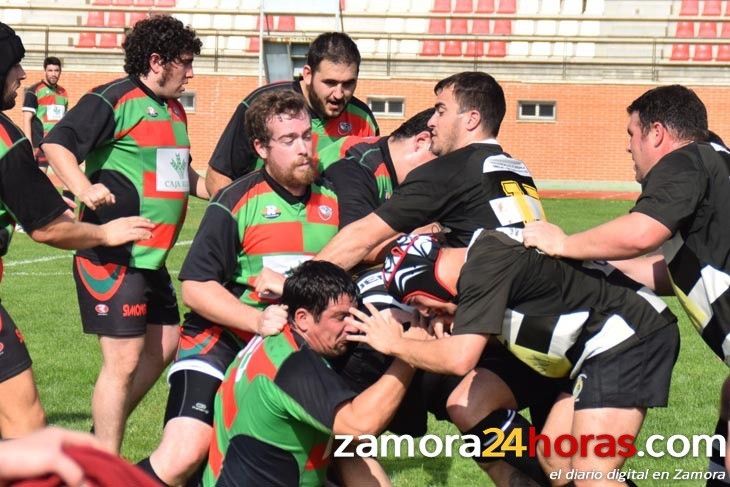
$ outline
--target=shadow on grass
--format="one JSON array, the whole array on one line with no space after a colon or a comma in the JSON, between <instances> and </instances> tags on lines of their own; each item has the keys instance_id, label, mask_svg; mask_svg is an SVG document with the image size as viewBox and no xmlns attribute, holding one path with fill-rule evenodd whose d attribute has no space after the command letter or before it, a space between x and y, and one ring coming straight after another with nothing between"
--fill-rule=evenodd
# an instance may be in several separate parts
<instances>
[{"instance_id":1,"label":"shadow on grass","mask_svg":"<svg viewBox=\"0 0 730 487\"><path fill-rule=\"evenodd\" d=\"M47 411L47 422L52 425L57 425L77 429L83 425L91 425L91 418L88 411L83 412L79 411L59 412L53 412Z\"/></svg>"}]
</instances>

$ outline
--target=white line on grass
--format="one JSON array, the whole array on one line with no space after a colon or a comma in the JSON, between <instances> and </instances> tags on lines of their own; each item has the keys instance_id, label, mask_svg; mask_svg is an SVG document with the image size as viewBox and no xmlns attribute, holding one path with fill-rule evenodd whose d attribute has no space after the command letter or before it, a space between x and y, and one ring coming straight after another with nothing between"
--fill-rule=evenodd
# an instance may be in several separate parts
<instances>
[{"instance_id":1,"label":"white line on grass","mask_svg":"<svg viewBox=\"0 0 730 487\"><path fill-rule=\"evenodd\" d=\"M33 264L50 261L69 258L73 257L71 253L64 253L66 254L59 255L40 257L32 259L18 260L9 260L4 262L4 266L5 268L23 265ZM176 246L189 246L192 242L192 240L186 240L184 241L180 241L176 243ZM43 274L39 273L38 275L52 275L50 274Z\"/></svg>"}]
</instances>

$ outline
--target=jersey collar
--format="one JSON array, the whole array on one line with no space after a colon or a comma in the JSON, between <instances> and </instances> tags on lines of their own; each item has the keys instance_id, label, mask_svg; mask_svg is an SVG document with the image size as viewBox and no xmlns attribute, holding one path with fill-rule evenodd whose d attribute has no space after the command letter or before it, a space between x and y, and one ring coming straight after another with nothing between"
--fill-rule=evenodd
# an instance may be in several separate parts
<instances>
[{"instance_id":1,"label":"jersey collar","mask_svg":"<svg viewBox=\"0 0 730 487\"><path fill-rule=\"evenodd\" d=\"M389 150L388 141L389 136L385 136L380 138L377 142L383 156L383 161L388 171L391 182L393 188L397 188L399 185L397 179L396 172L392 158Z\"/></svg>"},{"instance_id":2,"label":"jersey collar","mask_svg":"<svg viewBox=\"0 0 730 487\"><path fill-rule=\"evenodd\" d=\"M138 87L149 97L161 105L165 106L165 100L157 95L145 85L143 84L139 78L134 77L130 76L129 79Z\"/></svg>"},{"instance_id":3,"label":"jersey collar","mask_svg":"<svg viewBox=\"0 0 730 487\"><path fill-rule=\"evenodd\" d=\"M274 191L276 193L285 200L288 204L293 205L300 203L306 205L311 195L311 184L302 196L298 196L294 195L281 185L272 177L268 173L264 167L261 170L264 179Z\"/></svg>"}]
</instances>

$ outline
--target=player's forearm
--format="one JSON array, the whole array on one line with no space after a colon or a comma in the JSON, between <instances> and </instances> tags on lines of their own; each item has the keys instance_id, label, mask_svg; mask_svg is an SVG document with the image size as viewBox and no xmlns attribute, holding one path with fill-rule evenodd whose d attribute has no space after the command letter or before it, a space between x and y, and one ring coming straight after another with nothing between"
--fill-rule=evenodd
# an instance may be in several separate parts
<instances>
[{"instance_id":1,"label":"player's forearm","mask_svg":"<svg viewBox=\"0 0 730 487\"><path fill-rule=\"evenodd\" d=\"M360 263L376 246L398 234L375 214L371 214L344 227L325 247L314 259L329 261L347 270Z\"/></svg>"},{"instance_id":2,"label":"player's forearm","mask_svg":"<svg viewBox=\"0 0 730 487\"><path fill-rule=\"evenodd\" d=\"M209 200L210 196L206 187L206 179L202 177L189 165L188 173L189 177L190 189L190 194L201 199Z\"/></svg>"},{"instance_id":3,"label":"player's forearm","mask_svg":"<svg viewBox=\"0 0 730 487\"><path fill-rule=\"evenodd\" d=\"M69 190L77 196L92 185L91 183L79 167L79 163L73 153L61 145L52 143L44 143L42 148L54 172Z\"/></svg>"},{"instance_id":4,"label":"player's forearm","mask_svg":"<svg viewBox=\"0 0 730 487\"><path fill-rule=\"evenodd\" d=\"M103 226L79 222L65 214L60 216L45 226L35 230L30 233L31 238L38 242L47 244L62 249L83 249L90 248L106 244L106 233Z\"/></svg>"},{"instance_id":5,"label":"player's forearm","mask_svg":"<svg viewBox=\"0 0 730 487\"><path fill-rule=\"evenodd\" d=\"M483 344L479 346L464 335L459 336L451 336L434 340L418 340L407 338L402 338L392 344L391 355L400 359L419 369L434 373L452 375L464 375L475 367L486 342L486 338L480 335L468 335Z\"/></svg>"},{"instance_id":6,"label":"player's forearm","mask_svg":"<svg viewBox=\"0 0 730 487\"><path fill-rule=\"evenodd\" d=\"M349 434L353 435L378 434L389 424L403 398L413 376L415 369L401 361L396 359L383 376L377 381L353 399L349 405L340 409L336 415L333 430L335 434Z\"/></svg>"},{"instance_id":7,"label":"player's forearm","mask_svg":"<svg viewBox=\"0 0 730 487\"><path fill-rule=\"evenodd\" d=\"M204 183L208 194L212 197L216 195L221 189L231 183L232 181L230 178L222 174L213 168L209 166L207 171L205 177Z\"/></svg>"},{"instance_id":8,"label":"player's forearm","mask_svg":"<svg viewBox=\"0 0 730 487\"><path fill-rule=\"evenodd\" d=\"M658 253L642 256L633 259L613 261L609 263L633 280L651 289L656 293L660 295L671 295L673 293L666 263L662 255Z\"/></svg>"},{"instance_id":9,"label":"player's forearm","mask_svg":"<svg viewBox=\"0 0 730 487\"><path fill-rule=\"evenodd\" d=\"M261 311L243 303L217 281L196 281L186 280L181 284L183 303L198 314L216 324L230 328L253 333L258 333L258 321Z\"/></svg>"},{"instance_id":10,"label":"player's forearm","mask_svg":"<svg viewBox=\"0 0 730 487\"><path fill-rule=\"evenodd\" d=\"M657 248L672 235L668 229L654 219L640 213L630 213L586 231L568 236L564 241L560 256L582 260L591 259L612 260L629 259L643 255Z\"/></svg>"}]
</instances>

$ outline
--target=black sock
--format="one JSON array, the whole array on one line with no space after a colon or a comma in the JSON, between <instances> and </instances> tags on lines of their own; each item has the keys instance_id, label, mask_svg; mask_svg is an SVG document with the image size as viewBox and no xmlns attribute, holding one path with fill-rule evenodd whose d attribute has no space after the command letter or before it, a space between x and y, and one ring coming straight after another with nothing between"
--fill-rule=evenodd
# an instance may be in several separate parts
<instances>
[{"instance_id":1,"label":"black sock","mask_svg":"<svg viewBox=\"0 0 730 487\"><path fill-rule=\"evenodd\" d=\"M142 470L155 480L162 486L169 487L163 480L159 478L157 474L151 465L149 457L146 457L138 462L136 465Z\"/></svg>"}]
</instances>

